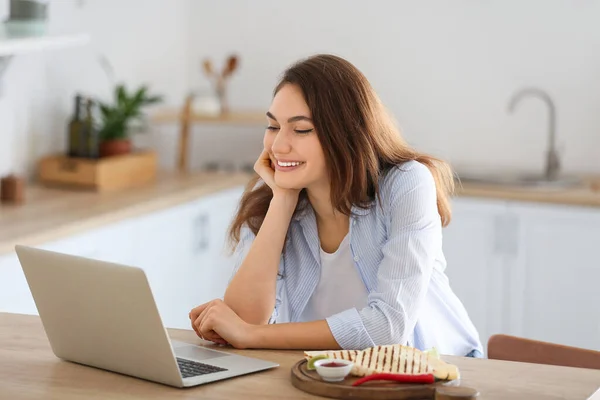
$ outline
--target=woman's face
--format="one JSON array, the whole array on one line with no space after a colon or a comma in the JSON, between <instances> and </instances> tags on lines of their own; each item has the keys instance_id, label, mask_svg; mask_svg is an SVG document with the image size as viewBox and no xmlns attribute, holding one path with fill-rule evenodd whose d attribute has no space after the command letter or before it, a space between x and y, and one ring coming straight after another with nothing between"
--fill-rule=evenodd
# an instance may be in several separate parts
<instances>
[{"instance_id":1,"label":"woman's face","mask_svg":"<svg viewBox=\"0 0 600 400\"><path fill-rule=\"evenodd\" d=\"M286 84L277 92L267 113L268 125L264 138L264 148L269 152L275 171L274 175L275 183L280 187L286 189L301 189L324 184L328 184L328 179L325 161L324 153L312 122L312 116L304 99L301 89L297 85Z\"/></svg>"}]
</instances>

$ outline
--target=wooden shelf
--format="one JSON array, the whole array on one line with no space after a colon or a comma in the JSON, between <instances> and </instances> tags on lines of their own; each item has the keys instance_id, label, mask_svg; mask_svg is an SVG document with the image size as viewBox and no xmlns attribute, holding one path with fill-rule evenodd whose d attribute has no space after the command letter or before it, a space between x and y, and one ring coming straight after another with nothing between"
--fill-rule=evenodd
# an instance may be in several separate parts
<instances>
[{"instance_id":1,"label":"wooden shelf","mask_svg":"<svg viewBox=\"0 0 600 400\"><path fill-rule=\"evenodd\" d=\"M193 112L192 102L194 95L188 95L182 109L172 108L161 109L151 114L150 120L155 123L170 123L179 124L180 130L178 141L178 148L177 163L179 171L184 172L188 171L188 158L191 126L195 124L204 124L230 126L257 125L261 125L265 126L267 122L265 111L232 111L219 115L201 114Z\"/></svg>"},{"instance_id":2,"label":"wooden shelf","mask_svg":"<svg viewBox=\"0 0 600 400\"><path fill-rule=\"evenodd\" d=\"M37 51L58 49L83 45L89 43L89 35L85 34L73 34L71 35L58 35L38 36L8 37L0 36L0 57L9 56Z\"/></svg>"},{"instance_id":3,"label":"wooden shelf","mask_svg":"<svg viewBox=\"0 0 600 400\"><path fill-rule=\"evenodd\" d=\"M194 123L218 124L225 125L251 125L266 124L267 122L265 112L253 111L236 111L221 115L206 115L194 113L190 114L189 122ZM151 121L157 123L178 123L182 121L184 115L182 110L176 109L165 109L163 110L159 110L150 116Z\"/></svg>"}]
</instances>

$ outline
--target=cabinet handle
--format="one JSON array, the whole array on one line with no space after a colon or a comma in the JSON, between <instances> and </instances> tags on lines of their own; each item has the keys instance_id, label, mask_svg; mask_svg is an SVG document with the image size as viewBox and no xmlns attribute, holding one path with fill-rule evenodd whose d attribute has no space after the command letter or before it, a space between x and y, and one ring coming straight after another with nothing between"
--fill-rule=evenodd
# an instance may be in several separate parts
<instances>
[{"instance_id":1,"label":"cabinet handle","mask_svg":"<svg viewBox=\"0 0 600 400\"><path fill-rule=\"evenodd\" d=\"M513 214L505 214L501 215L496 215L494 222L494 239L493 252L497 255L503 255L513 257L517 257L519 250L519 217Z\"/></svg>"},{"instance_id":2,"label":"cabinet handle","mask_svg":"<svg viewBox=\"0 0 600 400\"><path fill-rule=\"evenodd\" d=\"M507 233L508 231L507 239L507 253L513 257L517 257L519 252L519 248L520 224L520 220L518 216L512 213L507 216Z\"/></svg>"},{"instance_id":3,"label":"cabinet handle","mask_svg":"<svg viewBox=\"0 0 600 400\"><path fill-rule=\"evenodd\" d=\"M202 214L197 217L195 221L196 235L197 241L195 247L197 251L202 251L206 250L209 246L208 227L208 214Z\"/></svg>"},{"instance_id":4,"label":"cabinet handle","mask_svg":"<svg viewBox=\"0 0 600 400\"><path fill-rule=\"evenodd\" d=\"M493 232L493 253L496 255L501 255L504 253L504 249L503 238L504 240L503 230L502 215L496 215L494 219Z\"/></svg>"}]
</instances>

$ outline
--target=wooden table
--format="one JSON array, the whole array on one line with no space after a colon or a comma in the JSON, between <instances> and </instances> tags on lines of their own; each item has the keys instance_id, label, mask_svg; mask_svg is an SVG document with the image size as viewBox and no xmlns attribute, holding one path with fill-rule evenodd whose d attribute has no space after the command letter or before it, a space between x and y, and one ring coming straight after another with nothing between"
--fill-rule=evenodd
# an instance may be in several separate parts
<instances>
[{"instance_id":1,"label":"wooden table","mask_svg":"<svg viewBox=\"0 0 600 400\"><path fill-rule=\"evenodd\" d=\"M303 356L300 351L226 350L277 362L281 365L279 368L187 389L178 389L130 377L62 361L56 358L51 351L42 326L39 317L0 313L0 399L101 399L105 400L124 399L256 399L306 399L319 398L298 390L290 384L290 368ZM593 370L457 357L444 357L447 361L455 364L460 368L464 385L476 388L480 391L482 400L521 399L525 400L550 399L587 399L600 385L600 370ZM171 338L197 344L205 343L196 337L193 331L179 330L170 330Z\"/></svg>"}]
</instances>

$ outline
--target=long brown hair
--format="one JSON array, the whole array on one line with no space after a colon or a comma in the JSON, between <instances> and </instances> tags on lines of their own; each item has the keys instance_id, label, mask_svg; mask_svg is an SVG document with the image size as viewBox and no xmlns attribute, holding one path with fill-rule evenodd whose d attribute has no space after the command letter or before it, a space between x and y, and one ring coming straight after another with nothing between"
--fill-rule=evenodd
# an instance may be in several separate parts
<instances>
[{"instance_id":1,"label":"long brown hair","mask_svg":"<svg viewBox=\"0 0 600 400\"><path fill-rule=\"evenodd\" d=\"M366 78L355 66L338 56L322 54L299 61L286 70L274 91L273 96L286 84L293 84L299 87L310 110L317 135L322 146L331 183L331 203L339 212L349 215L353 205L364 208L370 205L378 193L380 179L391 167L408 161L415 160L427 166L435 179L437 191L437 205L443 226L447 226L451 219L450 196L455 186L451 169L446 163L434 157L417 152L404 141L395 123ZM249 182L243 195L236 215L230 227L230 238L234 245L239 243L241 227L246 223L253 233L257 234L267 212L273 193L269 186L260 181L260 177L256 175Z\"/></svg>"}]
</instances>

